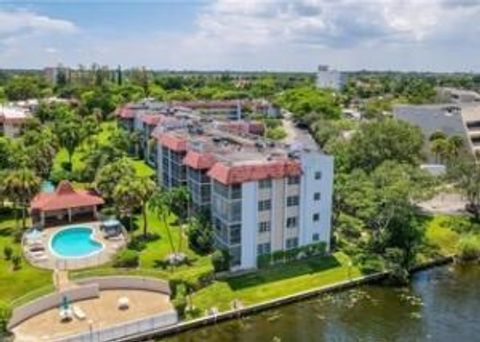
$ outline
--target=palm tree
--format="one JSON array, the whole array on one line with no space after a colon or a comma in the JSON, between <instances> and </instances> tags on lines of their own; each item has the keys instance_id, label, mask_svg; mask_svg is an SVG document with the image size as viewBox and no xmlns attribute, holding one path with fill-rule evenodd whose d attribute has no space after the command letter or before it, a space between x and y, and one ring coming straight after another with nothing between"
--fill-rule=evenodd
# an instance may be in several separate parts
<instances>
[{"instance_id":1,"label":"palm tree","mask_svg":"<svg viewBox=\"0 0 480 342\"><path fill-rule=\"evenodd\" d=\"M429 138L429 141L432 142L436 140L443 140L447 139L447 134L442 131L436 131L432 133Z\"/></svg>"},{"instance_id":2,"label":"palm tree","mask_svg":"<svg viewBox=\"0 0 480 342\"><path fill-rule=\"evenodd\" d=\"M179 243L178 250L180 253L182 249L183 233L183 229L182 227L185 219L189 217L189 209L190 193L187 187L183 186L177 187L172 189L171 192L173 200L173 206L172 208L174 212L180 220L179 229Z\"/></svg>"},{"instance_id":3,"label":"palm tree","mask_svg":"<svg viewBox=\"0 0 480 342\"><path fill-rule=\"evenodd\" d=\"M447 140L443 139L436 139L432 141L431 140L430 148L431 152L435 155L435 162L437 163L442 160L446 152L448 147Z\"/></svg>"},{"instance_id":4,"label":"palm tree","mask_svg":"<svg viewBox=\"0 0 480 342\"><path fill-rule=\"evenodd\" d=\"M35 195L40 191L41 185L41 180L32 170L25 168L21 168L23 169L8 171L3 182L3 188L4 194L11 199L15 206L20 205L22 209L22 227L26 228L26 208ZM15 210L15 218L18 226L18 218Z\"/></svg>"},{"instance_id":5,"label":"palm tree","mask_svg":"<svg viewBox=\"0 0 480 342\"><path fill-rule=\"evenodd\" d=\"M68 161L71 168L72 162L72 157L75 150L80 144L83 139L82 134L81 126L77 122L70 118L69 120L59 123L56 128L56 133L61 146L65 148L68 154Z\"/></svg>"},{"instance_id":6,"label":"palm tree","mask_svg":"<svg viewBox=\"0 0 480 342\"><path fill-rule=\"evenodd\" d=\"M465 143L464 138L458 135L452 135L454 136L450 136L447 140L449 153L449 157L454 159L458 157L460 153L460 152L464 146Z\"/></svg>"},{"instance_id":7,"label":"palm tree","mask_svg":"<svg viewBox=\"0 0 480 342\"><path fill-rule=\"evenodd\" d=\"M145 238L147 235L148 228L147 209L146 211L147 204L155 189L155 183L148 178L142 177L123 177L116 186L113 193L113 199L120 211L128 214L130 221L129 223L131 228L133 225L132 218L134 209L141 208L143 220L143 234Z\"/></svg>"},{"instance_id":8,"label":"palm tree","mask_svg":"<svg viewBox=\"0 0 480 342\"><path fill-rule=\"evenodd\" d=\"M136 192L139 199L140 199L139 204L141 208L143 220L143 232L145 239L147 236L148 227L147 210L147 204L149 200L152 196L156 187L155 182L150 179L145 177L141 177L134 182L130 184L131 191Z\"/></svg>"},{"instance_id":9,"label":"palm tree","mask_svg":"<svg viewBox=\"0 0 480 342\"><path fill-rule=\"evenodd\" d=\"M174 256L176 253L172 235L170 230L170 226L168 221L172 213L172 203L173 197L171 192L165 191L156 191L153 195L150 201L150 206L156 213L158 217L163 223L166 229L172 253Z\"/></svg>"}]
</instances>

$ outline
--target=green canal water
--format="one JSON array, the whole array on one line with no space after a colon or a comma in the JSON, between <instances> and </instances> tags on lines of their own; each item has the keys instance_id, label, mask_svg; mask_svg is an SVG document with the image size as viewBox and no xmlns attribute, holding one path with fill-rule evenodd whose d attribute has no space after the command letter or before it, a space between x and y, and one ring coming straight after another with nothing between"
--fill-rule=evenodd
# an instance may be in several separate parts
<instances>
[{"instance_id":1,"label":"green canal water","mask_svg":"<svg viewBox=\"0 0 480 342\"><path fill-rule=\"evenodd\" d=\"M168 338L168 342L199 341L216 341L220 342L235 341L255 342L260 341L418 341L449 341L457 342L480 341L480 266L475 265L467 266L447 266L417 273L409 287L403 288L396 288L380 286L367 286L337 294L323 296L299 303L293 304L245 318L221 323Z\"/></svg>"}]
</instances>

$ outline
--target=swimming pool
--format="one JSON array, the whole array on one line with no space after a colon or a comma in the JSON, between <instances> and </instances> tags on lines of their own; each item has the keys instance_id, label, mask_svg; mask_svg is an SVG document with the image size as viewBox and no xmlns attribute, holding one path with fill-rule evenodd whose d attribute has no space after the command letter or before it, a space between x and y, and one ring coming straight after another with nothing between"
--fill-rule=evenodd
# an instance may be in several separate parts
<instances>
[{"instance_id":1,"label":"swimming pool","mask_svg":"<svg viewBox=\"0 0 480 342\"><path fill-rule=\"evenodd\" d=\"M77 258L86 257L99 252L103 249L103 244L100 243L93 238L93 229L87 226L75 226L63 229L53 235L50 241L50 248L53 253L62 258Z\"/></svg>"}]
</instances>

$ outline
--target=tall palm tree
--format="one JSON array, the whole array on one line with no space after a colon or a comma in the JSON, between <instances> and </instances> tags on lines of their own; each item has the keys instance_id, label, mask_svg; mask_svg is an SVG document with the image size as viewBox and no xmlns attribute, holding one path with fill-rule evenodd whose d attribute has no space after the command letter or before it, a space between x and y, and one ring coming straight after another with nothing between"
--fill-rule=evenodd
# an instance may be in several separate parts
<instances>
[{"instance_id":1,"label":"tall palm tree","mask_svg":"<svg viewBox=\"0 0 480 342\"><path fill-rule=\"evenodd\" d=\"M150 201L150 207L154 210L158 217L163 223L165 227L169 241L172 253L175 256L176 252L172 236L170 229L170 226L168 221L172 213L172 203L173 197L171 192L158 190L154 193Z\"/></svg>"},{"instance_id":2,"label":"tall palm tree","mask_svg":"<svg viewBox=\"0 0 480 342\"><path fill-rule=\"evenodd\" d=\"M68 160L70 167L72 164L72 160L73 154L82 141L83 140L81 127L73 118L68 120L57 124L56 129L56 133L61 146L65 148L67 152L68 156Z\"/></svg>"},{"instance_id":3,"label":"tall palm tree","mask_svg":"<svg viewBox=\"0 0 480 342\"><path fill-rule=\"evenodd\" d=\"M435 159L436 163L440 162L442 160L446 153L448 147L447 140L443 139L436 139L432 141L431 140L430 148L431 152L435 155Z\"/></svg>"},{"instance_id":4,"label":"tall palm tree","mask_svg":"<svg viewBox=\"0 0 480 342\"><path fill-rule=\"evenodd\" d=\"M33 197L40 191L41 185L41 180L32 170L25 168L8 171L4 180L3 181L3 190L5 195L13 202L15 207L20 205L22 209L22 227L26 228L26 209ZM18 218L15 210L15 217L17 224L18 229Z\"/></svg>"},{"instance_id":5,"label":"tall palm tree","mask_svg":"<svg viewBox=\"0 0 480 342\"><path fill-rule=\"evenodd\" d=\"M189 217L189 209L190 193L187 187L183 186L177 187L172 189L171 192L173 200L173 208L174 212L180 220L179 229L179 239L178 250L180 253L182 249L183 233L183 229L182 227L185 219Z\"/></svg>"},{"instance_id":6,"label":"tall palm tree","mask_svg":"<svg viewBox=\"0 0 480 342\"><path fill-rule=\"evenodd\" d=\"M147 204L154 192L156 187L155 182L150 179L146 177L141 177L136 180L130 184L132 191L136 192L138 197L141 200L138 202L141 208L143 220L143 231L144 237L147 237L148 226L147 211Z\"/></svg>"},{"instance_id":7,"label":"tall palm tree","mask_svg":"<svg viewBox=\"0 0 480 342\"><path fill-rule=\"evenodd\" d=\"M454 159L458 157L460 153L464 146L465 143L464 138L458 135L451 135L447 140L449 152L449 157Z\"/></svg>"},{"instance_id":8,"label":"tall palm tree","mask_svg":"<svg viewBox=\"0 0 480 342\"><path fill-rule=\"evenodd\" d=\"M143 177L123 177L115 188L113 194L113 199L120 211L128 214L130 221L130 227L133 226L132 218L134 209L140 208L142 212L143 222L143 234L145 238L147 236L148 228L147 209L146 211L147 204L155 189L155 184L151 179Z\"/></svg>"}]
</instances>

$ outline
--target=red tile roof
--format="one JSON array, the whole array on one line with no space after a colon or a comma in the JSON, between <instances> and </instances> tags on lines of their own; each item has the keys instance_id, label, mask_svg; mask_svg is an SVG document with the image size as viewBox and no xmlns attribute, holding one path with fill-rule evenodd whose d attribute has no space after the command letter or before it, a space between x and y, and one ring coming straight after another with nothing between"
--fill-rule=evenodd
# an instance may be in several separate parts
<instances>
[{"instance_id":1,"label":"red tile roof","mask_svg":"<svg viewBox=\"0 0 480 342\"><path fill-rule=\"evenodd\" d=\"M193 151L189 151L183 161L184 164L195 169L204 170L204 169L208 169L214 165L216 161L215 157L212 154L208 153L200 153Z\"/></svg>"},{"instance_id":2,"label":"red tile roof","mask_svg":"<svg viewBox=\"0 0 480 342\"><path fill-rule=\"evenodd\" d=\"M144 114L141 116L141 120L142 122L148 124L146 125L154 126L161 122L163 118L164 117L160 115L148 114Z\"/></svg>"},{"instance_id":3,"label":"red tile roof","mask_svg":"<svg viewBox=\"0 0 480 342\"><path fill-rule=\"evenodd\" d=\"M128 105L123 107L118 110L118 115L120 118L127 119L133 119L135 116L135 111L132 109L128 107Z\"/></svg>"},{"instance_id":4,"label":"red tile roof","mask_svg":"<svg viewBox=\"0 0 480 342\"><path fill-rule=\"evenodd\" d=\"M79 190L74 190L69 181L61 181L54 193L45 193L43 192L39 194L32 200L31 207L32 210L47 211L64 210L64 209L80 207L95 206L103 204L104 200L93 191Z\"/></svg>"},{"instance_id":5,"label":"red tile roof","mask_svg":"<svg viewBox=\"0 0 480 342\"><path fill-rule=\"evenodd\" d=\"M302 171L300 162L286 159L282 160L269 161L257 164L229 166L222 163L218 162L212 167L208 173L209 176L218 181L226 185L272 178L283 178L289 176L300 176Z\"/></svg>"},{"instance_id":6,"label":"red tile roof","mask_svg":"<svg viewBox=\"0 0 480 342\"><path fill-rule=\"evenodd\" d=\"M161 145L178 152L186 151L187 149L187 142L184 138L180 138L170 133L163 133L159 138L159 142Z\"/></svg>"},{"instance_id":7,"label":"red tile roof","mask_svg":"<svg viewBox=\"0 0 480 342\"><path fill-rule=\"evenodd\" d=\"M211 109L226 108L231 109L236 108L239 102L235 100L226 100L222 101L192 101L182 102L176 103L176 105L193 109ZM242 104L242 102L239 103Z\"/></svg>"}]
</instances>

